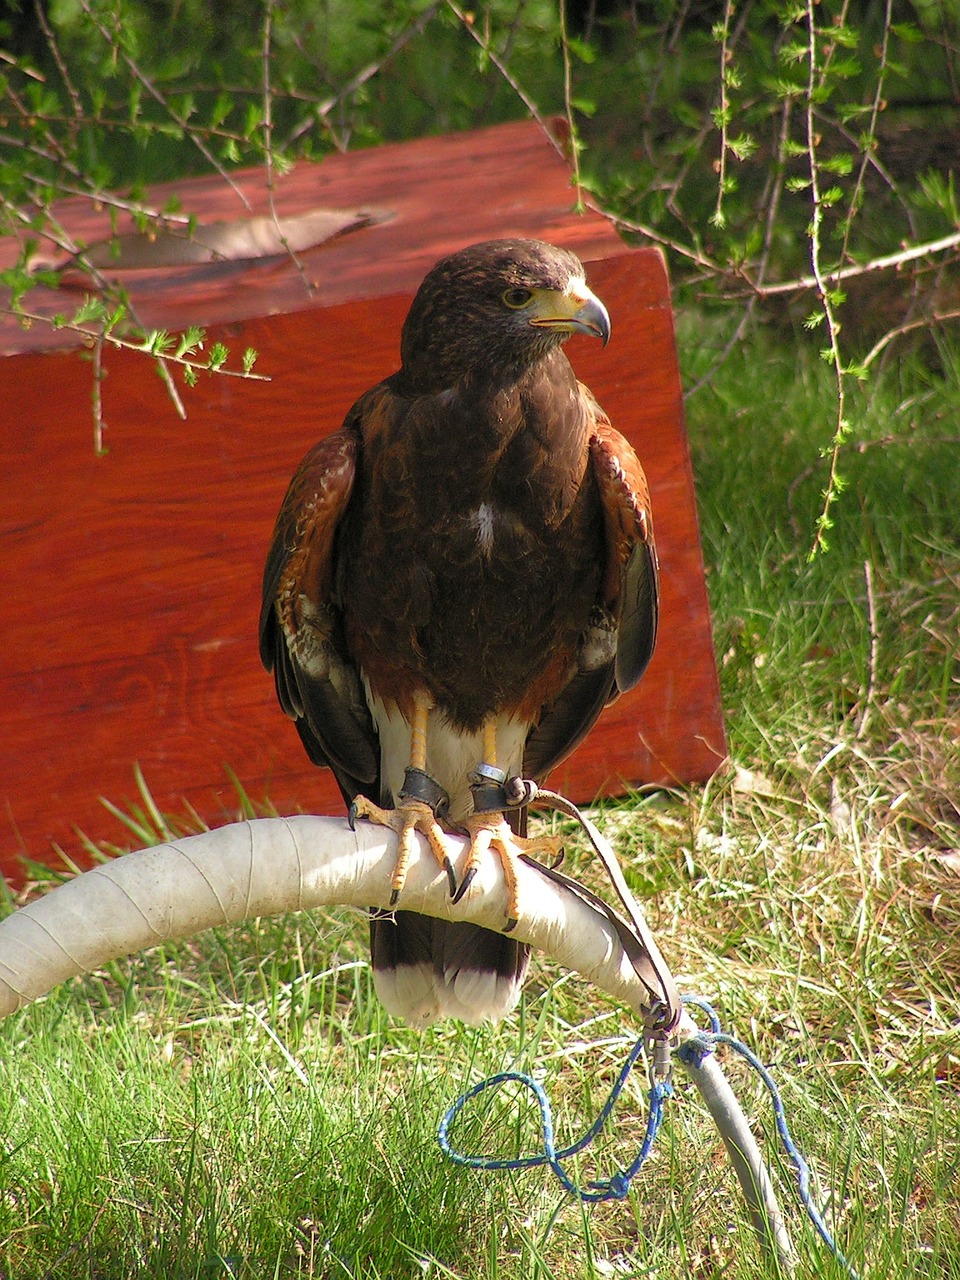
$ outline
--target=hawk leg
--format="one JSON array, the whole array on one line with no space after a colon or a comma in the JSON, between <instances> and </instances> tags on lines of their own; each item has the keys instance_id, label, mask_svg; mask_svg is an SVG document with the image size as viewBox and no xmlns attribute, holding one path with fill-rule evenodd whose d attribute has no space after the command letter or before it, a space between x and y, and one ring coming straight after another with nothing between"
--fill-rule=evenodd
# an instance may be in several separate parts
<instances>
[{"instance_id":1,"label":"hawk leg","mask_svg":"<svg viewBox=\"0 0 960 1280\"><path fill-rule=\"evenodd\" d=\"M425 697L417 697L411 724L410 764L405 773L404 785L398 798L399 802L394 809L384 809L364 795L356 795L350 810L351 826L357 817L364 817L375 823L392 829L398 836L398 852L391 883L390 907L396 906L405 881L413 851L415 832L424 835L438 864L448 877L451 895L457 892L456 879L443 831L437 819L438 810L448 800L442 787L425 771L426 753L426 727L430 704Z\"/></svg>"},{"instance_id":2,"label":"hawk leg","mask_svg":"<svg viewBox=\"0 0 960 1280\"><path fill-rule=\"evenodd\" d=\"M488 720L483 727L483 759L471 777L476 811L464 823L470 837L461 883L453 898L456 903L464 896L475 876L482 858L489 849L500 859L508 897L504 934L515 928L519 918L519 884L516 867L517 860L524 854L540 854L554 862L562 852L560 838L551 836L527 838L516 834L510 827L503 813L505 773L496 766L496 735L494 722Z\"/></svg>"}]
</instances>

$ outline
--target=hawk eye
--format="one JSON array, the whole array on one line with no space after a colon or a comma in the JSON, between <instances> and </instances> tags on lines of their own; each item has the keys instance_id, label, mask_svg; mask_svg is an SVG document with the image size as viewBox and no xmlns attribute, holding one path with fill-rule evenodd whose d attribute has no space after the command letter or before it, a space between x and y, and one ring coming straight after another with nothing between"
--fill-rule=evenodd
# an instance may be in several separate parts
<instances>
[{"instance_id":1,"label":"hawk eye","mask_svg":"<svg viewBox=\"0 0 960 1280\"><path fill-rule=\"evenodd\" d=\"M514 287L506 290L502 295L502 300L510 309L519 309L527 305L533 299L533 294L531 290L523 287Z\"/></svg>"}]
</instances>

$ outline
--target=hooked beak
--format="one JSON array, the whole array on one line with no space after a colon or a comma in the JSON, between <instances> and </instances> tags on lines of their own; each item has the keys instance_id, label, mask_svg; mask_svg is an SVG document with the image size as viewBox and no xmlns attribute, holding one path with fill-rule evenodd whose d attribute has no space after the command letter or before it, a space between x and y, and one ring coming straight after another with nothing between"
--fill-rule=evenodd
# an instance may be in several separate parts
<instances>
[{"instance_id":1,"label":"hooked beak","mask_svg":"<svg viewBox=\"0 0 960 1280\"><path fill-rule=\"evenodd\" d=\"M529 322L532 326L567 333L581 332L591 336L601 338L605 347L609 339L611 330L610 318L604 305L581 280L572 278L564 291L544 290L537 298Z\"/></svg>"}]
</instances>

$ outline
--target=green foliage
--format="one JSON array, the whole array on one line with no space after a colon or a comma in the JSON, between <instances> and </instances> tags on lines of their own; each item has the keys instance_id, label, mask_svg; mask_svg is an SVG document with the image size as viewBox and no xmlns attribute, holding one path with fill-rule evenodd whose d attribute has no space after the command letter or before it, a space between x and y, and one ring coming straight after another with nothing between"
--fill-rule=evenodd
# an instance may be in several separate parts
<instances>
[{"instance_id":1,"label":"green foliage","mask_svg":"<svg viewBox=\"0 0 960 1280\"><path fill-rule=\"evenodd\" d=\"M786 744L816 705L827 718L826 732L840 734L865 711L862 700L872 680L882 688L911 691L902 707L893 696L885 707L891 739L901 716L905 760L913 743L908 722L944 723L955 709L958 653L953 633L960 622L956 575L960 562L960 518L951 495L960 484L960 437L952 428L958 392L955 373L933 375L918 357L853 394L859 434L841 445L841 464L847 495L832 514L831 555L809 561L809 532L821 505L823 480L816 458L817 441L832 413L831 371L810 352L799 355L768 341L735 346L721 375L689 399L687 411L701 501L701 529L715 619L726 705L738 708L732 723L733 753L781 769L787 754L767 754L780 724ZM680 328L687 375L693 382L727 340L724 325L698 319ZM937 639L917 627L918 613L926 610ZM946 346L941 358L955 367L955 348ZM871 649L870 592L873 596L875 643ZM889 751L890 740L875 745Z\"/></svg>"},{"instance_id":2,"label":"green foliage","mask_svg":"<svg viewBox=\"0 0 960 1280\"><path fill-rule=\"evenodd\" d=\"M57 163L66 153L82 175L105 188L123 187L262 161L267 153L320 155L333 148L470 126L481 111L490 122L518 113L516 95L500 77L490 74L499 52L509 47L511 63L523 83L557 96L561 77L555 58L543 59L544 50L556 50L559 18L550 0L530 0L519 7L506 1L487 7L481 39L471 40L472 16L459 17L449 5L412 0L337 0L319 7L310 0L251 5L248 0L192 0L176 6L155 6L140 0L66 0L51 7L47 39L12 61L7 98L26 98L31 130L50 154L35 154L33 164L57 184ZM584 62L593 50L581 42L576 51ZM28 25L34 15L25 12L19 22ZM7 21L10 35L22 29Z\"/></svg>"},{"instance_id":3,"label":"green foliage","mask_svg":"<svg viewBox=\"0 0 960 1280\"><path fill-rule=\"evenodd\" d=\"M176 6L157 6L146 0L57 0L40 22L33 4L14 5L0 24L0 193L0 232L17 238L20 262L4 273L8 309L28 324L49 322L29 310L29 291L38 282L56 286L56 275L37 265L37 248L88 270L103 307L86 306L83 320L59 315L54 323L79 326L91 342L127 345L154 358L179 411L184 412L175 378L192 387L201 370L251 376L253 354L244 353L239 370L228 369L230 353L219 345L198 361L199 343L145 331L107 271L96 271L60 225L53 205L60 196L84 195L108 209L115 229L124 215L144 234L174 214L189 227L197 215L174 202L159 210L149 201L149 185L165 179L212 171L228 181L231 168L268 163L280 173L298 156L321 158L327 151L516 116L519 92L501 60L505 55L522 81L558 100L563 73L555 56L561 24L551 0L529 0L519 8L505 0L487 9L482 28L451 4L342 0L319 7L310 0L252 5L246 0L189 0ZM577 60L587 63L592 50L576 44ZM96 438L100 438L99 398L95 395Z\"/></svg>"},{"instance_id":4,"label":"green foliage","mask_svg":"<svg viewBox=\"0 0 960 1280\"><path fill-rule=\"evenodd\" d=\"M936 213L944 230L956 226L927 173L901 180L891 173L884 149L919 112L948 108L957 70L946 17L897 23L881 5L756 0L736 9L725 0L713 22L676 0L624 9L578 34L550 0L487 3L479 14L460 9L452 0L331 0L327 4L192 0L169 8L137 0L58 0L38 36L31 5L0 27L11 46L2 85L6 114L3 154L8 229L15 225L14 204L33 204L39 219L57 190L141 190L157 180L306 154L488 123L534 110L568 114L583 144L584 179L620 214L670 243L682 265L708 266L723 286L730 271L758 286L806 273L811 255L801 228L819 221L823 272L916 237L916 210Z\"/></svg>"}]
</instances>

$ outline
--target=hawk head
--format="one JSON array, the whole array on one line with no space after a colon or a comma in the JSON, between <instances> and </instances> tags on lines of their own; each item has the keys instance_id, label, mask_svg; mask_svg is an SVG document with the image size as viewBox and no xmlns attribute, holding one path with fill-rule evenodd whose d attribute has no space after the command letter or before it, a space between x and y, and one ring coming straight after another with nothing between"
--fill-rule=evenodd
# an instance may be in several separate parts
<instances>
[{"instance_id":1,"label":"hawk head","mask_svg":"<svg viewBox=\"0 0 960 1280\"><path fill-rule=\"evenodd\" d=\"M470 246L439 261L424 279L408 314L401 337L402 377L421 394L443 390L469 373L489 373L504 381L537 362L576 331L609 340L610 322L605 307L586 285L583 265L573 253L537 240L507 239L489 241Z\"/></svg>"}]
</instances>

